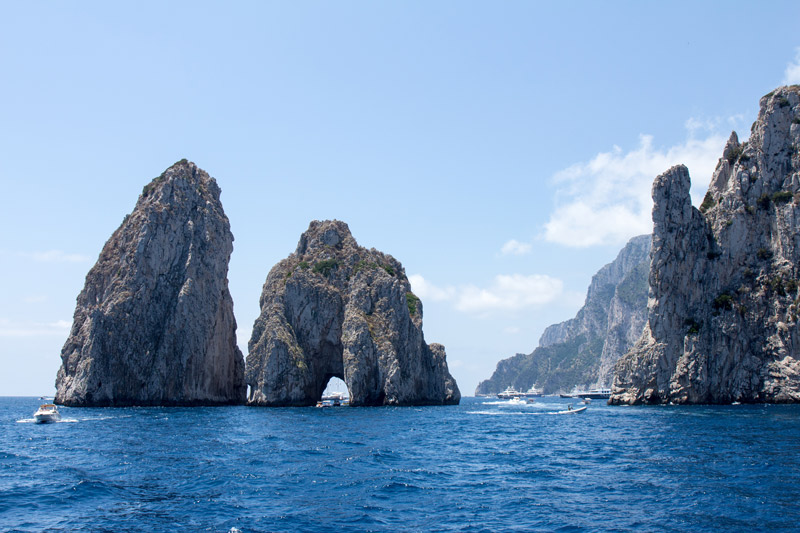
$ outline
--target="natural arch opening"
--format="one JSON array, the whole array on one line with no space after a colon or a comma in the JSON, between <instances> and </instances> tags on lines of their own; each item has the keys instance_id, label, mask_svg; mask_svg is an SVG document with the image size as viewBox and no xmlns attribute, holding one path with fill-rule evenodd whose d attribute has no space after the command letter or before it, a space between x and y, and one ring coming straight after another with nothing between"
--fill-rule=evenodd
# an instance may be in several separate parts
<instances>
[{"instance_id":1,"label":"natural arch opening","mask_svg":"<svg viewBox=\"0 0 800 533\"><path fill-rule=\"evenodd\" d=\"M328 401L338 405L339 404L349 404L350 395L349 390L346 384L343 380L343 376L333 375L326 376L325 385L317 401Z\"/></svg>"}]
</instances>

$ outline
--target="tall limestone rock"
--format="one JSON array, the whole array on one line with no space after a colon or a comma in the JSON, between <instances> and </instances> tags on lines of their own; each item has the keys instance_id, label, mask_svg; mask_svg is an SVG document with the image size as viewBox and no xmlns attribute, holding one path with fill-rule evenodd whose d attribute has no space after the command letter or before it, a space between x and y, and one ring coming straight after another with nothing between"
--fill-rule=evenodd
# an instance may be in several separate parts
<instances>
[{"instance_id":1,"label":"tall limestone rock","mask_svg":"<svg viewBox=\"0 0 800 533\"><path fill-rule=\"evenodd\" d=\"M547 393L597 386L606 387L611 383L613 365L630 348L640 335L646 318L648 288L647 283L651 239L648 234L631 239L613 262L605 266L593 276L584 305L573 319L548 327L541 336L538 347L531 354L522 354L500 361L492 377L478 384L475 394L493 394L512 386L523 391L535 385Z\"/></svg>"},{"instance_id":2,"label":"tall limestone rock","mask_svg":"<svg viewBox=\"0 0 800 533\"><path fill-rule=\"evenodd\" d=\"M800 101L800 86L781 87L761 99L759 116L752 128L750 140L741 144L734 132L728 140L700 209L692 207L689 194L690 180L686 167L678 166L657 177L653 186L654 249L649 279L651 289L647 325L633 349L617 364L611 404L662 403L800 402L800 331L798 327L800 239Z\"/></svg>"},{"instance_id":3,"label":"tall limestone rock","mask_svg":"<svg viewBox=\"0 0 800 533\"><path fill-rule=\"evenodd\" d=\"M243 357L236 344L233 305L228 288L227 273L233 238L220 201L220 190L213 178L192 163L182 159L145 187L132 213L127 216L105 245L97 262L87 275L84 290L78 295L72 328L61 354L62 364L58 372L56 403L74 406L201 405L244 403L246 394Z\"/></svg>"},{"instance_id":4,"label":"tall limestone rock","mask_svg":"<svg viewBox=\"0 0 800 533\"><path fill-rule=\"evenodd\" d=\"M266 280L260 300L261 314L254 324L247 360L247 382L250 387L248 404L271 406L312 405L319 400L330 377L342 378L349 389L351 405L397 405L458 404L461 394L448 369L443 345L425 343L422 330L422 303L412 292L402 265L390 255L359 247L345 223L338 221L314 221L301 237L295 252L272 268Z\"/></svg>"}]
</instances>

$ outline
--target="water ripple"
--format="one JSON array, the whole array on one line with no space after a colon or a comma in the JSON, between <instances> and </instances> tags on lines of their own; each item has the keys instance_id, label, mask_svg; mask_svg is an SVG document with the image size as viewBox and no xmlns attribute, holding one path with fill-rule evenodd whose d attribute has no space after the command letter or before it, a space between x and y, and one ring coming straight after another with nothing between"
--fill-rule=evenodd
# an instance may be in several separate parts
<instances>
[{"instance_id":1,"label":"water ripple","mask_svg":"<svg viewBox=\"0 0 800 533\"><path fill-rule=\"evenodd\" d=\"M527 405L467 399L458 407L351 409L257 409L241 407L200 408L62 409L67 424L36 425L29 422L37 399L0 398L0 530L197 531L319 531L325 529L355 531L658 531L795 529L799 517L796 504L800 496L800 406L776 406L613 408L593 402L585 414L543 417L564 409L570 401L547 397Z\"/></svg>"}]
</instances>

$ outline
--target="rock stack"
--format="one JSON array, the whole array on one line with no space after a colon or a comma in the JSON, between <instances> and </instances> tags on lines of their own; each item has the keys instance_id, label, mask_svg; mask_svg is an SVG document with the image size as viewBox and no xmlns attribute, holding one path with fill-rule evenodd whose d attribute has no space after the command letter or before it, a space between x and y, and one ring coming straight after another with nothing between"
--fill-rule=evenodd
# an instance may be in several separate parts
<instances>
[{"instance_id":1,"label":"rock stack","mask_svg":"<svg viewBox=\"0 0 800 533\"><path fill-rule=\"evenodd\" d=\"M202 405L244 403L246 394L243 357L236 344L233 304L228 288L227 273L233 238L220 201L220 190L213 178L192 163L181 160L145 186L133 212L127 216L105 245L97 262L87 275L84 290L79 294L71 332L61 352L62 364L58 372L56 403L73 406Z\"/></svg>"},{"instance_id":2,"label":"rock stack","mask_svg":"<svg viewBox=\"0 0 800 533\"><path fill-rule=\"evenodd\" d=\"M752 128L750 140L741 144L734 132L728 140L700 209L691 206L689 172L680 165L657 177L653 186L653 257L649 276L650 294L647 325L633 349L617 363L611 404L671 403L800 402L800 231L800 86L778 88L761 99L759 116Z\"/></svg>"},{"instance_id":3,"label":"rock stack","mask_svg":"<svg viewBox=\"0 0 800 533\"><path fill-rule=\"evenodd\" d=\"M413 294L402 265L390 255L358 246L345 223L338 221L314 221L301 237L294 253L274 266L267 277L260 300L261 314L254 324L247 360L247 382L250 387L248 404L270 406L302 406L317 403L330 377L342 378L349 389L351 405L425 405L458 404L460 392L447 367L444 347L438 344L426 345L422 330L422 302Z\"/></svg>"}]
</instances>

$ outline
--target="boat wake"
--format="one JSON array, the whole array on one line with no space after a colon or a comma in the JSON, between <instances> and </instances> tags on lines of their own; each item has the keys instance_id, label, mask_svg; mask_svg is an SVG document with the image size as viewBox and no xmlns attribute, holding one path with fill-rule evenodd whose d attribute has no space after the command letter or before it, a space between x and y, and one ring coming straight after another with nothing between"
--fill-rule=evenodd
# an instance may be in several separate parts
<instances>
[{"instance_id":1,"label":"boat wake","mask_svg":"<svg viewBox=\"0 0 800 533\"><path fill-rule=\"evenodd\" d=\"M81 420L70 418L63 418L59 420L47 423L48 424L41 424L44 425L62 423L76 423ZM27 423L34 424L37 422L31 418L27 418L23 419L16 420L16 423Z\"/></svg>"},{"instance_id":2,"label":"boat wake","mask_svg":"<svg viewBox=\"0 0 800 533\"><path fill-rule=\"evenodd\" d=\"M582 409L566 410L539 410L534 412L518 411L483 410L475 411L469 411L469 414L491 416L529 416L552 415L563 415L580 413L585 411L587 409L583 408Z\"/></svg>"}]
</instances>

